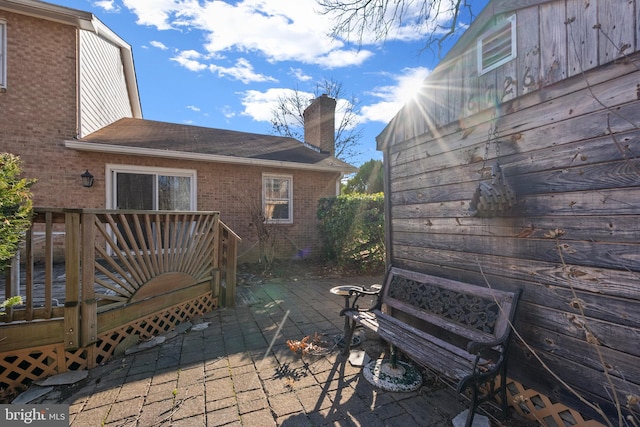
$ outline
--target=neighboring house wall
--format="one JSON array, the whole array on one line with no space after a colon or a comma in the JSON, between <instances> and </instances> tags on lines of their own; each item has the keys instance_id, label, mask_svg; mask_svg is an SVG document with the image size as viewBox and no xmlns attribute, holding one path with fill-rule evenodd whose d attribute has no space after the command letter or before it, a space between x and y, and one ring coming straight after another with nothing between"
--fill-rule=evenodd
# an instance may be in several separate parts
<instances>
[{"instance_id":1,"label":"neighboring house wall","mask_svg":"<svg viewBox=\"0 0 640 427\"><path fill-rule=\"evenodd\" d=\"M123 117L132 117L133 115L123 69L123 64L120 48L95 34L88 31L79 30L80 50L80 129L80 137L85 136Z\"/></svg>"},{"instance_id":2,"label":"neighboring house wall","mask_svg":"<svg viewBox=\"0 0 640 427\"><path fill-rule=\"evenodd\" d=\"M519 342L513 347L508 376L591 416L595 412L553 377L532 355L532 350L579 395L602 406L617 426L616 399L625 414L629 407L640 410L635 402L640 394L640 328L640 242L640 164L637 159L640 146L639 56L636 45L638 1L566 1L546 2L492 1L481 15L423 86L420 97L401 111L378 138L379 148L384 150L389 263L433 274L503 289L523 288L516 328L530 347ZM475 39L513 13L517 14L517 57L482 75L478 71ZM470 215L469 204L481 182L490 182L489 168L499 162L516 195L515 207L503 215L484 218ZM532 5L513 12L519 4Z\"/></svg>"}]
</instances>

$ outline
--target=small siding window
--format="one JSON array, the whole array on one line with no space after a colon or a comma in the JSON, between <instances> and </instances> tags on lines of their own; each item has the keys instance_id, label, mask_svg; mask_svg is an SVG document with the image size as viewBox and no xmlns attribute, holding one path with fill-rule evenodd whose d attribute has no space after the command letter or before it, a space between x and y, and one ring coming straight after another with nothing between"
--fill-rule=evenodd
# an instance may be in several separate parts
<instances>
[{"instance_id":1,"label":"small siding window","mask_svg":"<svg viewBox=\"0 0 640 427\"><path fill-rule=\"evenodd\" d=\"M265 214L265 221L268 223L282 223L289 224L293 222L293 195L292 176L284 175L279 175L263 174L263 211Z\"/></svg>"},{"instance_id":2,"label":"small siding window","mask_svg":"<svg viewBox=\"0 0 640 427\"><path fill-rule=\"evenodd\" d=\"M6 89L7 85L6 76L6 70L7 66L6 61L7 52L6 33L6 21L0 19L0 89Z\"/></svg>"},{"instance_id":3,"label":"small siding window","mask_svg":"<svg viewBox=\"0 0 640 427\"><path fill-rule=\"evenodd\" d=\"M481 75L498 67L508 62L516 57L516 15L512 15L497 26L481 36L479 38L477 42L478 64L478 73Z\"/></svg>"}]
</instances>

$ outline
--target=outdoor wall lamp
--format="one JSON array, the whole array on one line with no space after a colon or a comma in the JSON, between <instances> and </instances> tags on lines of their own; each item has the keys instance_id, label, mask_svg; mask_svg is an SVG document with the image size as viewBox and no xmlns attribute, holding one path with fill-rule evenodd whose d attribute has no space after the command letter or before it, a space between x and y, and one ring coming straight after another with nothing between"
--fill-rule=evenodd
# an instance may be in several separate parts
<instances>
[{"instance_id":1,"label":"outdoor wall lamp","mask_svg":"<svg viewBox=\"0 0 640 427\"><path fill-rule=\"evenodd\" d=\"M82 183L83 187L89 188L93 186L94 180L94 176L87 170L82 174L81 175Z\"/></svg>"}]
</instances>

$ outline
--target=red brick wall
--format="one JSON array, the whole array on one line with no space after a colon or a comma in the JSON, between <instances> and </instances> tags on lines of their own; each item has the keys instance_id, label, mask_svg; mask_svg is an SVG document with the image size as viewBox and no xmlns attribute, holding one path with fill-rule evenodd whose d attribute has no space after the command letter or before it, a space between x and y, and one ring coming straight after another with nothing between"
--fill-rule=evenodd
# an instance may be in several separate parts
<instances>
[{"instance_id":1,"label":"red brick wall","mask_svg":"<svg viewBox=\"0 0 640 427\"><path fill-rule=\"evenodd\" d=\"M89 189L82 188L78 178L73 187L85 196L84 204L74 206L101 208L106 207L105 176L106 163L121 165L130 165L162 168L195 169L197 174L197 209L205 211L220 211L221 220L243 239L237 253L243 256L239 262L252 262L258 258L256 230L251 226L250 205L254 202L261 204L262 190L262 173L293 175L293 224L281 224L276 226L279 245L278 258L296 257L299 250L307 256L318 256L321 248L321 240L318 234L316 214L318 198L335 195L336 183L340 177L338 173L330 173L226 164L118 155L105 155L98 153L79 153L79 158L95 177L94 186Z\"/></svg>"},{"instance_id":2,"label":"red brick wall","mask_svg":"<svg viewBox=\"0 0 640 427\"><path fill-rule=\"evenodd\" d=\"M247 206L252 200L261 205L262 189L262 173L273 173L293 176L293 224L279 224L274 226L278 244L278 257L282 258L303 256L318 256L321 248L321 240L318 232L316 215L318 198L335 195L336 182L339 178L338 173L327 173L266 168L207 164L202 172L198 169L198 186L199 190L198 203L199 209L220 211L222 221L229 225L243 240L238 254L243 255L240 261L251 261L258 255L255 228L251 226L251 220Z\"/></svg>"},{"instance_id":3,"label":"red brick wall","mask_svg":"<svg viewBox=\"0 0 640 427\"><path fill-rule=\"evenodd\" d=\"M76 133L76 30L72 27L21 15L0 11L0 18L7 21L7 91L0 94L0 149L21 156L25 176L33 177L39 180L34 188L34 204L41 206L47 205L62 206L74 200L73 193L79 189L71 185L81 171L76 154L63 148L63 141L74 137Z\"/></svg>"}]
</instances>

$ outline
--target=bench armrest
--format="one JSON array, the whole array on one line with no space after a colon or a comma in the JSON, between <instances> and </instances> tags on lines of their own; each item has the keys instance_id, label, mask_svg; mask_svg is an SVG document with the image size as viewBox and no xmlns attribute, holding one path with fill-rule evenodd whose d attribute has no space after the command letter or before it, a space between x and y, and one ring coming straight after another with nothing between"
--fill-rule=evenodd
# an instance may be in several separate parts
<instances>
[{"instance_id":1,"label":"bench armrest","mask_svg":"<svg viewBox=\"0 0 640 427\"><path fill-rule=\"evenodd\" d=\"M500 339L486 342L472 341L468 343L467 348L468 353L475 355L475 359L473 365L473 372L477 375L481 375L488 378L496 372L503 372L507 355L508 347L509 334L507 334ZM484 350L493 352L493 356L497 356L497 360L490 359L488 353L483 354ZM485 362L481 362L482 358L487 358Z\"/></svg>"},{"instance_id":2,"label":"bench armrest","mask_svg":"<svg viewBox=\"0 0 640 427\"><path fill-rule=\"evenodd\" d=\"M364 311L368 312L380 308L381 305L380 296L381 287L374 285L368 289L364 288L358 289L349 289L349 296L355 296L349 308L345 308L340 311L340 316L342 316L348 311ZM359 298L366 295L371 296L378 296L378 297L374 305L368 308L362 309L357 304Z\"/></svg>"},{"instance_id":3,"label":"bench armrest","mask_svg":"<svg viewBox=\"0 0 640 427\"><path fill-rule=\"evenodd\" d=\"M356 295L358 296L365 295L377 295L380 293L380 289L375 288L367 290L369 289L364 289L360 290L356 289L352 289L348 292L352 295Z\"/></svg>"},{"instance_id":4,"label":"bench armrest","mask_svg":"<svg viewBox=\"0 0 640 427\"><path fill-rule=\"evenodd\" d=\"M496 350L496 347L500 347L498 351L502 352L505 346L505 342L504 338L499 340L484 342L472 341L468 343L467 348L467 352L471 354L477 354L483 350L487 350L491 349Z\"/></svg>"}]
</instances>

